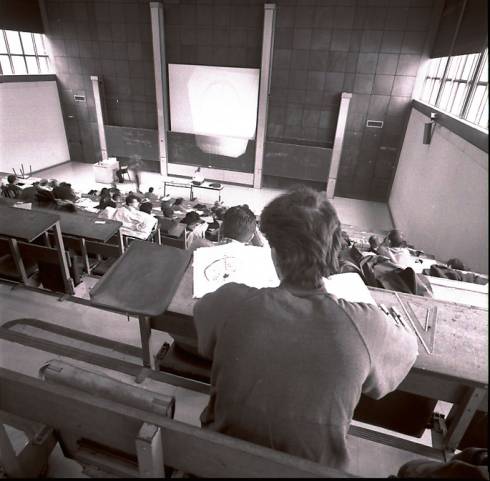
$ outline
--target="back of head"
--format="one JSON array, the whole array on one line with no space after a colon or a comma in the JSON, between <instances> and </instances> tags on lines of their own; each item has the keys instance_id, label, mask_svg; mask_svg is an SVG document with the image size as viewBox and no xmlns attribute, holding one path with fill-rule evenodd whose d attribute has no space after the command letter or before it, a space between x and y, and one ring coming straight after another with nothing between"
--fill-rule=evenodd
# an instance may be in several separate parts
<instances>
[{"instance_id":1,"label":"back of head","mask_svg":"<svg viewBox=\"0 0 490 481\"><path fill-rule=\"evenodd\" d=\"M7 180L9 184L14 184L17 180L17 176L14 174L10 174L9 176L8 174Z\"/></svg>"},{"instance_id":2,"label":"back of head","mask_svg":"<svg viewBox=\"0 0 490 481\"><path fill-rule=\"evenodd\" d=\"M458 258L452 258L447 261L447 266L453 269L461 270L465 270L465 267L462 261Z\"/></svg>"},{"instance_id":3,"label":"back of head","mask_svg":"<svg viewBox=\"0 0 490 481\"><path fill-rule=\"evenodd\" d=\"M321 286L322 278L338 272L338 254L341 248L341 231L340 222L333 206L322 195L307 187L298 187L272 200L264 209L261 216L261 229L271 246L275 251L277 263L283 280L293 285L308 288L313 288Z\"/></svg>"},{"instance_id":4,"label":"back of head","mask_svg":"<svg viewBox=\"0 0 490 481\"><path fill-rule=\"evenodd\" d=\"M406 246L406 242L401 231L397 229L394 229L389 232L388 237L390 244L391 247L404 247Z\"/></svg>"},{"instance_id":5,"label":"back of head","mask_svg":"<svg viewBox=\"0 0 490 481\"><path fill-rule=\"evenodd\" d=\"M256 226L256 219L254 213L249 209L247 205L243 205L239 206L234 206L229 208L225 213L223 217L223 223L222 227L223 231L223 236L244 243L249 242L252 238L255 232Z\"/></svg>"},{"instance_id":6,"label":"back of head","mask_svg":"<svg viewBox=\"0 0 490 481\"><path fill-rule=\"evenodd\" d=\"M47 187L49 185L49 181L47 179L43 178L39 181L39 186L43 187Z\"/></svg>"},{"instance_id":7,"label":"back of head","mask_svg":"<svg viewBox=\"0 0 490 481\"><path fill-rule=\"evenodd\" d=\"M140 205L139 210L148 214L151 214L152 210L153 207L151 202L142 202Z\"/></svg>"},{"instance_id":8,"label":"back of head","mask_svg":"<svg viewBox=\"0 0 490 481\"><path fill-rule=\"evenodd\" d=\"M130 206L131 205L136 201L139 202L137 197L135 195L131 194L130 194L126 197L125 201L126 205Z\"/></svg>"},{"instance_id":9,"label":"back of head","mask_svg":"<svg viewBox=\"0 0 490 481\"><path fill-rule=\"evenodd\" d=\"M148 191L149 193L153 193L154 189L153 187L149 187Z\"/></svg>"}]
</instances>

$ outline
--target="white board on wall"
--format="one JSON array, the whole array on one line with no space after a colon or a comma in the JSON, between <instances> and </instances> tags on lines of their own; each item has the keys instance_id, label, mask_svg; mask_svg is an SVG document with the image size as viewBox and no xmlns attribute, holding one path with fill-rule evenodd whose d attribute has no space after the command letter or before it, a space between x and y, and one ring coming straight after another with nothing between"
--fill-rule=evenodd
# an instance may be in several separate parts
<instances>
[{"instance_id":1,"label":"white board on wall","mask_svg":"<svg viewBox=\"0 0 490 481\"><path fill-rule=\"evenodd\" d=\"M13 168L18 171L22 163L27 171L31 165L33 172L70 160L68 147L56 81L17 82L10 82L0 83L0 172L11 173Z\"/></svg>"},{"instance_id":2,"label":"white board on wall","mask_svg":"<svg viewBox=\"0 0 490 481\"><path fill-rule=\"evenodd\" d=\"M216 153L232 156L243 149L244 153L248 139L254 139L256 130L259 82L259 69L205 66L176 64L169 64L169 87L171 130L177 132L196 134L206 138L197 140L201 142L201 149L210 153ZM215 137L225 138L220 140Z\"/></svg>"}]
</instances>

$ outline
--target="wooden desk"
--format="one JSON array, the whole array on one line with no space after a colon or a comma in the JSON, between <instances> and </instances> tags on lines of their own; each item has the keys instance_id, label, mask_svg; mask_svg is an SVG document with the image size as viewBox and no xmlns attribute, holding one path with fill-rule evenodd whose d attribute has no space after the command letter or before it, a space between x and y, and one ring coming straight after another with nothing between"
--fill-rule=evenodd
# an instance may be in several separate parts
<instances>
[{"instance_id":1,"label":"wooden desk","mask_svg":"<svg viewBox=\"0 0 490 481\"><path fill-rule=\"evenodd\" d=\"M0 205L0 236L8 239L10 245L12 256L23 283L27 285L27 276L23 261L19 251L17 241L31 242L51 229L53 229L55 241L58 252L62 273L63 282L65 287L65 291L73 293L73 283L68 270L68 262L65 253L64 245L60 227L59 217L55 214L16 208L4 205Z\"/></svg>"},{"instance_id":2,"label":"wooden desk","mask_svg":"<svg viewBox=\"0 0 490 481\"><path fill-rule=\"evenodd\" d=\"M191 198L193 198L193 189L197 188L198 189L202 189L213 190L218 192L218 201L221 202L221 192L223 189L223 184L218 187L211 186L209 182L203 182L203 183L199 185L193 184L191 182Z\"/></svg>"},{"instance_id":3,"label":"wooden desk","mask_svg":"<svg viewBox=\"0 0 490 481\"><path fill-rule=\"evenodd\" d=\"M488 412L488 311L481 309L409 294L397 293L403 302L408 302L416 309L437 306L438 313L434 351L429 355L419 343L419 355L413 368L398 389L407 392L455 404L449 417L456 420L443 438L437 441L442 448L455 448L463 435L476 410ZM165 313L151 319L151 328L166 332L196 348L196 333L193 322L193 308L196 300L192 298L193 286L192 265L186 271L174 296ZM375 288L368 288L377 303L384 303L387 307L395 306L403 313L393 291Z\"/></svg>"},{"instance_id":4,"label":"wooden desk","mask_svg":"<svg viewBox=\"0 0 490 481\"><path fill-rule=\"evenodd\" d=\"M191 252L168 246L161 246L142 241L134 240L123 256L119 258L116 262L90 292L92 305L117 312L134 315L139 318L143 352L143 362L145 366L155 368L154 359L150 356L151 318L164 313L179 284L179 280L184 272L191 257Z\"/></svg>"},{"instance_id":5,"label":"wooden desk","mask_svg":"<svg viewBox=\"0 0 490 481\"><path fill-rule=\"evenodd\" d=\"M167 185L168 186L179 187L186 188L190 189L190 195L189 199L191 200L193 199L192 184L189 182L168 181L167 181L164 181L164 190L163 195L165 198L166 192Z\"/></svg>"}]
</instances>

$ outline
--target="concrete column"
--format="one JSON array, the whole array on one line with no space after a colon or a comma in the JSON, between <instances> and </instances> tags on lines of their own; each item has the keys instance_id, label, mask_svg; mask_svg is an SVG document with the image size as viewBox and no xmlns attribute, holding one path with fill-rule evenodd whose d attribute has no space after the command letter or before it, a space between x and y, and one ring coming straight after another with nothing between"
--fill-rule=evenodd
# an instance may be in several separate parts
<instances>
[{"instance_id":1,"label":"concrete column","mask_svg":"<svg viewBox=\"0 0 490 481\"><path fill-rule=\"evenodd\" d=\"M168 171L167 142L167 132L170 126L169 119L168 84L165 50L163 4L159 2L150 2L151 20L154 68L157 111L159 150L160 169L162 176L167 176Z\"/></svg>"},{"instance_id":2,"label":"concrete column","mask_svg":"<svg viewBox=\"0 0 490 481\"><path fill-rule=\"evenodd\" d=\"M104 125L104 121L103 117L101 99L100 95L99 80L98 76L91 76L92 85L94 97L96 112L97 123L101 155L102 160L107 160L108 157Z\"/></svg>"},{"instance_id":3,"label":"concrete column","mask_svg":"<svg viewBox=\"0 0 490 481\"><path fill-rule=\"evenodd\" d=\"M337 178L342 150L348 113L352 94L343 92L341 98L340 107L337 122L329 173L327 184L326 194L328 199L332 199L334 196L335 187Z\"/></svg>"},{"instance_id":4,"label":"concrete column","mask_svg":"<svg viewBox=\"0 0 490 481\"><path fill-rule=\"evenodd\" d=\"M268 104L270 91L270 82L272 62L274 31L276 8L275 4L264 4L264 18L262 48L262 54L260 76L258 106L258 111L256 137L255 161L254 168L254 188L260 189L262 186L262 171L265 143L267 128Z\"/></svg>"}]
</instances>

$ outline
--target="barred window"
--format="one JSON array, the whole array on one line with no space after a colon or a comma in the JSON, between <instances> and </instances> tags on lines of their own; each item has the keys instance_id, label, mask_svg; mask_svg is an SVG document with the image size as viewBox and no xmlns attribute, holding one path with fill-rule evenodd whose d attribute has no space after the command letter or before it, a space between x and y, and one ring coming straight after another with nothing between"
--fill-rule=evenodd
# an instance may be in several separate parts
<instances>
[{"instance_id":1,"label":"barred window","mask_svg":"<svg viewBox=\"0 0 490 481\"><path fill-rule=\"evenodd\" d=\"M481 127L488 130L488 107L489 103L488 86L488 48L485 48L481 53L435 58L429 61L425 80L420 98L424 102Z\"/></svg>"},{"instance_id":2,"label":"barred window","mask_svg":"<svg viewBox=\"0 0 490 481\"><path fill-rule=\"evenodd\" d=\"M0 29L0 75L6 75L47 74L52 73L45 43L44 35L38 33L20 32Z\"/></svg>"}]
</instances>

